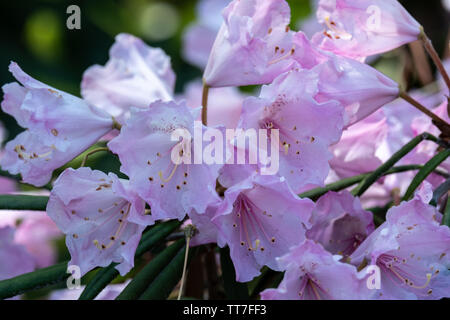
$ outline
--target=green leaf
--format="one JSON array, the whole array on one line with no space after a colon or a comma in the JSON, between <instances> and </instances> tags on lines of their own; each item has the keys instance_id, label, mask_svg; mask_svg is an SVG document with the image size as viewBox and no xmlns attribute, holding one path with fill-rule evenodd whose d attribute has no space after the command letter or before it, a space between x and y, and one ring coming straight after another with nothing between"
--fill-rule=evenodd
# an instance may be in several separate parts
<instances>
[{"instance_id":1,"label":"green leaf","mask_svg":"<svg viewBox=\"0 0 450 320\"><path fill-rule=\"evenodd\" d=\"M142 293L146 290L149 285L167 265L171 262L174 257L186 243L185 239L180 239L167 248L162 252L155 257L141 270L115 300L134 300L140 297Z\"/></svg>"},{"instance_id":2,"label":"green leaf","mask_svg":"<svg viewBox=\"0 0 450 320\"><path fill-rule=\"evenodd\" d=\"M236 282L236 276L235 269L230 256L230 252L228 247L220 248L220 258L222 270L222 275L226 297L231 300L250 300L247 283Z\"/></svg>"},{"instance_id":3,"label":"green leaf","mask_svg":"<svg viewBox=\"0 0 450 320\"><path fill-rule=\"evenodd\" d=\"M49 197L45 196L18 195L0 195L0 210L16 210L39 211L46 211L46 208Z\"/></svg>"},{"instance_id":4,"label":"green leaf","mask_svg":"<svg viewBox=\"0 0 450 320\"><path fill-rule=\"evenodd\" d=\"M0 299L10 298L23 293L27 291L42 288L46 286L61 282L67 279L70 275L67 271L67 267L68 261L59 264L21 275L13 278L0 281Z\"/></svg>"},{"instance_id":5,"label":"green leaf","mask_svg":"<svg viewBox=\"0 0 450 320\"><path fill-rule=\"evenodd\" d=\"M442 224L447 226L450 227L450 191L448 194L448 197L446 205L442 222Z\"/></svg>"},{"instance_id":6,"label":"green leaf","mask_svg":"<svg viewBox=\"0 0 450 320\"><path fill-rule=\"evenodd\" d=\"M181 225L181 221L173 220L167 222L158 224L151 228L151 229L144 233L136 251L135 257L139 257L144 253L150 250L158 244ZM98 271L98 272L88 284L80 296L78 300L92 300L110 283L120 274L115 267L118 263L111 263L109 266Z\"/></svg>"},{"instance_id":7,"label":"green leaf","mask_svg":"<svg viewBox=\"0 0 450 320\"><path fill-rule=\"evenodd\" d=\"M428 133L424 133L417 136L404 146L382 165L378 168L372 173L361 181L361 183L351 192L355 196L360 196L374 183L381 177L390 169L401 159L417 146L421 142L425 140L429 140L437 143L439 140L434 136Z\"/></svg>"},{"instance_id":8,"label":"green leaf","mask_svg":"<svg viewBox=\"0 0 450 320\"><path fill-rule=\"evenodd\" d=\"M442 196L443 197L450 189L450 178L448 178L448 179L434 190L432 199L429 204L433 206L437 206L438 203Z\"/></svg>"},{"instance_id":9,"label":"green leaf","mask_svg":"<svg viewBox=\"0 0 450 320\"><path fill-rule=\"evenodd\" d=\"M111 263L108 267L102 268L97 272L93 278L87 285L80 296L78 300L92 300L111 282L119 275L119 271L115 268L119 263Z\"/></svg>"},{"instance_id":10,"label":"green leaf","mask_svg":"<svg viewBox=\"0 0 450 320\"><path fill-rule=\"evenodd\" d=\"M139 298L139 300L162 300L167 299L170 294L181 278L183 270L186 247L183 247L176 255L167 265L162 271L148 287L145 291ZM197 252L198 248L189 248L188 263Z\"/></svg>"},{"instance_id":11,"label":"green leaf","mask_svg":"<svg viewBox=\"0 0 450 320\"><path fill-rule=\"evenodd\" d=\"M442 151L436 155L425 164L419 171L412 181L407 190L402 200L405 201L410 200L413 196L415 191L426 178L444 161L450 156L450 149Z\"/></svg>"},{"instance_id":12,"label":"green leaf","mask_svg":"<svg viewBox=\"0 0 450 320\"><path fill-rule=\"evenodd\" d=\"M333 191L337 192L347 188L362 181L374 172L370 172L368 173L362 174L351 177L345 178L336 182L329 184L324 187L320 187L305 192L298 195L302 198L309 198L314 201L329 191ZM394 167L390 169L382 174L384 176L392 174L421 169L423 167L420 165L406 165ZM445 172L437 171L436 173L448 178L448 176Z\"/></svg>"}]
</instances>

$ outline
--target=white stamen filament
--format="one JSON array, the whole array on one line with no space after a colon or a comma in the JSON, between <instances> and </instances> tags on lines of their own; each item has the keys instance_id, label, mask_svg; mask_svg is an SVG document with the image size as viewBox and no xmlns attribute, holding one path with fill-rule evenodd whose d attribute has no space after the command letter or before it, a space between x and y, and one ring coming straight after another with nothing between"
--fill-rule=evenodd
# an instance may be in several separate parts
<instances>
[{"instance_id":1,"label":"white stamen filament","mask_svg":"<svg viewBox=\"0 0 450 320\"><path fill-rule=\"evenodd\" d=\"M51 149L53 149L43 154L31 153L27 153L23 145L16 145L14 149L14 150L18 155L20 159L29 160L39 158L45 158L52 154L53 150L56 149L52 144Z\"/></svg>"},{"instance_id":2,"label":"white stamen filament","mask_svg":"<svg viewBox=\"0 0 450 320\"><path fill-rule=\"evenodd\" d=\"M275 59L268 62L268 64L269 66L279 62L288 58L294 54L295 50L295 46L293 46L286 54L280 57L276 58Z\"/></svg>"}]
</instances>

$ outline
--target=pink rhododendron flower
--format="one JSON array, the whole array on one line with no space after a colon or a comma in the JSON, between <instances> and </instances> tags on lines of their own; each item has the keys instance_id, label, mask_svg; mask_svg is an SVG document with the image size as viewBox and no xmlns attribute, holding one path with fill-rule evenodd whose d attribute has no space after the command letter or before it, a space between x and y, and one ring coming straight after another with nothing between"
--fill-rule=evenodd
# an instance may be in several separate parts
<instances>
[{"instance_id":1,"label":"pink rhododendron flower","mask_svg":"<svg viewBox=\"0 0 450 320\"><path fill-rule=\"evenodd\" d=\"M2 177L0 177L0 194L4 194L9 193L15 190L16 184L17 183L13 180L8 178Z\"/></svg>"},{"instance_id":2,"label":"pink rhododendron flower","mask_svg":"<svg viewBox=\"0 0 450 320\"><path fill-rule=\"evenodd\" d=\"M282 270L286 270L285 275L283 280L277 289L266 289L261 294L261 299L266 300L326 300L339 299L343 300L364 299L367 295L367 290L365 282L361 280L354 266L340 262L320 245L310 240L306 240L301 244L290 249L290 252L277 259Z\"/></svg>"},{"instance_id":3,"label":"pink rhododendron flower","mask_svg":"<svg viewBox=\"0 0 450 320\"><path fill-rule=\"evenodd\" d=\"M0 280L8 279L17 276L21 274L30 272L34 270L35 266L34 258L31 256L23 246L14 242L14 229L10 227L2 227L0 230L0 261L3 263L0 263Z\"/></svg>"},{"instance_id":4,"label":"pink rhododendron flower","mask_svg":"<svg viewBox=\"0 0 450 320\"><path fill-rule=\"evenodd\" d=\"M355 198L347 191L343 191L339 193L330 192L319 198L313 211L311 221L312 227L308 230L306 234L308 238L321 244L325 249L333 254L338 254L346 256L350 255L359 245L374 229L372 214L362 208L359 198Z\"/></svg>"},{"instance_id":5,"label":"pink rhododendron flower","mask_svg":"<svg viewBox=\"0 0 450 320\"><path fill-rule=\"evenodd\" d=\"M191 143L195 134L194 129L195 111L188 108L184 102L158 102L153 103L148 110L133 110L130 118L122 128L120 135L108 143L109 148L118 155L122 165L120 170L130 178L130 183L137 193L150 204L152 211L152 216L156 219L176 218L181 220L193 209L200 213L204 213L208 205L217 201L217 195L215 190L218 173L220 165L209 165L204 162L197 164L195 158L199 151L195 152L195 144ZM205 127L199 126L201 135ZM182 137L181 141L172 139L174 134L178 140ZM191 137L184 137L188 132Z\"/></svg>"},{"instance_id":6,"label":"pink rhododendron flower","mask_svg":"<svg viewBox=\"0 0 450 320\"><path fill-rule=\"evenodd\" d=\"M285 177L294 192L300 192L301 188L310 185L322 185L329 171L328 160L332 157L328 149L330 145L338 141L341 136L344 118L344 108L336 101L318 102L313 98L317 93L317 78L313 78L310 71L297 71L293 70L278 77L273 83L262 88L260 96L247 98L244 102L242 118L240 126L245 129L251 128L258 129L279 129L280 159L279 174Z\"/></svg>"},{"instance_id":7,"label":"pink rhododendron flower","mask_svg":"<svg viewBox=\"0 0 450 320\"><path fill-rule=\"evenodd\" d=\"M238 88L228 87L221 88L212 88L209 90L208 103L208 109L207 120L208 126L212 126L212 127L221 125L227 128L236 128L241 115L242 106L245 95L239 92ZM202 94L202 83L197 81L189 83L186 87L182 98L186 99L186 103L189 107L196 108L201 106Z\"/></svg>"},{"instance_id":8,"label":"pink rhododendron flower","mask_svg":"<svg viewBox=\"0 0 450 320\"><path fill-rule=\"evenodd\" d=\"M318 32L323 31L323 27L318 21L316 16L316 12L318 8L319 2L319 0L310 0L310 5L312 12L310 15L305 18L303 18L297 23L298 29L305 33L310 39L314 34Z\"/></svg>"},{"instance_id":9,"label":"pink rhododendron flower","mask_svg":"<svg viewBox=\"0 0 450 320\"><path fill-rule=\"evenodd\" d=\"M106 267L112 262L121 263L116 267L123 276L134 266L134 255L143 231L146 226L154 223L153 217L145 214L145 203L130 187L128 181L120 179L113 173L107 175L102 172L85 167L75 170L70 168L65 170L55 182L47 207L47 213L66 236L66 244L71 255L70 265L78 265L83 275L97 266Z\"/></svg>"},{"instance_id":10,"label":"pink rhododendron flower","mask_svg":"<svg viewBox=\"0 0 450 320\"><path fill-rule=\"evenodd\" d=\"M218 229L216 225L212 221L217 212L218 207L221 202L217 202L209 206L204 213L200 214L193 210L189 213L189 215L192 224L196 227L196 232L190 243L191 246L194 246L211 243L217 243L218 239Z\"/></svg>"},{"instance_id":11,"label":"pink rhododendron flower","mask_svg":"<svg viewBox=\"0 0 450 320\"><path fill-rule=\"evenodd\" d=\"M0 177L0 194L5 194L16 190L16 182L13 180L8 178L2 177ZM3 127L1 123L0 124L0 145L2 144L4 140L5 132ZM2 150L0 150L0 160L2 156Z\"/></svg>"},{"instance_id":12,"label":"pink rhododendron flower","mask_svg":"<svg viewBox=\"0 0 450 320\"><path fill-rule=\"evenodd\" d=\"M366 117L387 103L391 102L399 96L399 88L398 84L375 69L365 64L349 59L335 56L331 58L325 63L319 65L313 70L319 74L319 91L316 97L317 101L325 101L330 99L339 101L345 107L348 118L345 126L349 126Z\"/></svg>"},{"instance_id":13,"label":"pink rhododendron flower","mask_svg":"<svg viewBox=\"0 0 450 320\"><path fill-rule=\"evenodd\" d=\"M418 39L421 31L421 26L402 6L397 0L320 0L317 15L319 22L326 26L325 31L316 34L313 38L313 42L323 49L344 56L357 59L364 59L365 57L392 50L404 44L414 41Z\"/></svg>"},{"instance_id":14,"label":"pink rhododendron flower","mask_svg":"<svg viewBox=\"0 0 450 320\"><path fill-rule=\"evenodd\" d=\"M369 116L346 129L338 143L332 146L332 151L334 156L330 161L331 167L340 179L372 171L379 167L382 163L380 159L376 156L376 152L386 138L388 131L387 121L382 110L381 109Z\"/></svg>"},{"instance_id":15,"label":"pink rhododendron flower","mask_svg":"<svg viewBox=\"0 0 450 320\"><path fill-rule=\"evenodd\" d=\"M311 69L316 66L323 63L327 62L332 56L313 45L309 39L303 32L299 31L300 32L295 33L292 40L295 47L295 52L293 53L291 58L297 62L299 66L303 69Z\"/></svg>"},{"instance_id":16,"label":"pink rhododendron flower","mask_svg":"<svg viewBox=\"0 0 450 320\"><path fill-rule=\"evenodd\" d=\"M71 95L54 89L32 78L23 72L16 63L11 63L10 70L23 87L16 83L12 83L2 86L5 95L1 105L4 112L14 116L18 123L27 130L18 135L15 139L7 143L0 163L3 169L13 174L21 174L24 182L39 186L45 185L50 179L53 171L68 162L88 148L104 135L113 129L113 121L111 116L80 99Z\"/></svg>"},{"instance_id":17,"label":"pink rhododendron flower","mask_svg":"<svg viewBox=\"0 0 450 320\"><path fill-rule=\"evenodd\" d=\"M118 34L110 51L110 59L105 66L94 65L85 71L81 86L82 96L90 103L106 111L116 118L121 122L128 116L130 107L147 108L149 104L157 100L172 100L175 80L175 75L171 67L170 58L159 48L153 48L148 46L140 39L128 34Z\"/></svg>"},{"instance_id":18,"label":"pink rhododendron flower","mask_svg":"<svg viewBox=\"0 0 450 320\"><path fill-rule=\"evenodd\" d=\"M319 101L336 100L342 103L345 107L347 115L346 126L349 126L366 117L387 103L391 102L399 96L399 88L398 84L377 70L366 64L321 50L313 45L303 32L297 32L292 39L296 49L292 57L302 69L312 70L310 74L311 78L310 81L316 81L315 78L318 77L318 92L315 98Z\"/></svg>"},{"instance_id":19,"label":"pink rhododendron flower","mask_svg":"<svg viewBox=\"0 0 450 320\"><path fill-rule=\"evenodd\" d=\"M56 262L56 249L53 245L52 241L62 236L61 232L55 224L44 212L28 211L10 211L2 210L0 213L0 228L3 227L8 226L16 228L14 238L14 242L22 245L26 248L27 252L33 256L37 268L42 268L50 266Z\"/></svg>"},{"instance_id":20,"label":"pink rhododendron flower","mask_svg":"<svg viewBox=\"0 0 450 320\"><path fill-rule=\"evenodd\" d=\"M234 0L224 9L223 14L224 21L215 41L204 74L204 80L209 87L236 86L270 83L276 76L292 67L295 62L289 58L295 51L292 42L293 32L289 31L290 15L290 7L284 0Z\"/></svg>"},{"instance_id":21,"label":"pink rhododendron flower","mask_svg":"<svg viewBox=\"0 0 450 320\"><path fill-rule=\"evenodd\" d=\"M273 176L254 176L227 189L223 202L219 207L213 221L219 229L219 246L229 245L230 253L236 272L236 280L243 282L249 281L260 274L260 269L265 265L275 270L280 270L275 258L285 254L289 248L302 242L305 238L305 233L314 203L308 199L301 199L292 192L284 179Z\"/></svg>"},{"instance_id":22,"label":"pink rhododendron flower","mask_svg":"<svg viewBox=\"0 0 450 320\"><path fill-rule=\"evenodd\" d=\"M29 253L34 257L38 268L44 268L56 263L57 255L56 249L52 243L56 239L62 236L62 233L52 220L48 216L43 213L41 214L34 212L32 213L37 217L32 217L30 213L17 228L15 239L16 242L24 245Z\"/></svg>"},{"instance_id":23,"label":"pink rhododendron flower","mask_svg":"<svg viewBox=\"0 0 450 320\"><path fill-rule=\"evenodd\" d=\"M200 0L196 5L197 20L193 25L188 26L183 35L183 56L186 61L202 69L206 67L210 53L214 43L217 34L223 21L221 13L224 8L230 3L230 0Z\"/></svg>"},{"instance_id":24,"label":"pink rhododendron flower","mask_svg":"<svg viewBox=\"0 0 450 320\"><path fill-rule=\"evenodd\" d=\"M379 266L381 273L381 289L373 290L372 297L376 299L437 299L450 296L450 275L449 270L450 262L449 258L450 252L450 229L446 226L440 226L441 215L437 209L423 202L423 196L419 194L411 201L403 202L398 206L391 208L387 214L386 221L361 244L351 257L351 262L357 265L365 260L368 264Z\"/></svg>"}]
</instances>

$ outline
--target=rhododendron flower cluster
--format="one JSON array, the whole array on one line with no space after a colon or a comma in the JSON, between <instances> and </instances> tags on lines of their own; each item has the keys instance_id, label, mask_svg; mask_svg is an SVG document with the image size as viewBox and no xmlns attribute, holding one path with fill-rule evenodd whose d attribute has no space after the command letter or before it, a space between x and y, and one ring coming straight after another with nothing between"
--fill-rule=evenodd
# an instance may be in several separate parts
<instances>
[{"instance_id":1,"label":"rhododendron flower cluster","mask_svg":"<svg viewBox=\"0 0 450 320\"><path fill-rule=\"evenodd\" d=\"M430 48L422 26L395 0L319 0L317 6L316 32L311 38L291 25L291 9L285 0L212 0L199 3L198 20L185 34L184 55L188 61L204 69L203 79L190 82L183 93L175 93L175 76L169 56L161 49L151 47L132 34L117 34L105 66L93 65L83 73L80 98L42 83L11 62L9 69L17 81L3 85L2 110L13 117L24 131L6 144L0 154L0 167L11 175L0 187L3 194L16 190L7 185L20 174L21 182L50 189L44 220L31 220L32 212L20 217L22 224L12 223L12 213L0 213L0 262L0 281L52 264L56 257L47 242L63 233L70 258L68 266L76 266L81 277L101 267L128 279L123 285L110 285L98 298L148 297L152 285L134 293L147 267L155 268L182 240L186 249L168 261L176 269L178 257L185 257L183 268L188 268L190 254L198 248L216 248L231 261L235 282L263 281L268 271L283 275L273 287L265 287L256 294L262 299L439 299L450 296L450 200L448 195L450 171L450 124L445 67L437 66L443 77L436 81L437 91L427 96L422 88L408 94L399 84L366 62L368 57L386 52L420 39ZM159 258L157 249L143 258L147 264L140 268L142 252L159 242L151 238L171 220L178 220L185 233L175 233ZM103 150L120 162L119 172L103 172L86 162L89 155ZM74 297L66 291L54 292L53 299ZM253 91L240 92L240 86L261 86ZM185 277L184 271L178 293L181 298ZM83 296L93 288L88 284L79 294ZM25 228L29 238L23 240Z\"/></svg>"}]
</instances>

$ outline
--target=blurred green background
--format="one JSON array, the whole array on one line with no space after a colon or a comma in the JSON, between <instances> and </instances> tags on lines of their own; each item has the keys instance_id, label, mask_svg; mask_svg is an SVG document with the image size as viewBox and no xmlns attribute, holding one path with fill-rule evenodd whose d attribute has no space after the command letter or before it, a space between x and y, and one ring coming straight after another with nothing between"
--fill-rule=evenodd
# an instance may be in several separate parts
<instances>
[{"instance_id":1,"label":"blurred green background","mask_svg":"<svg viewBox=\"0 0 450 320\"><path fill-rule=\"evenodd\" d=\"M143 38L149 45L162 48L171 57L173 68L177 76L176 91L180 92L188 81L201 76L201 70L185 62L181 57L182 35L187 25L194 22L196 18L195 8L197 0L83 0L79 1L49 0L17 0L13 1L2 1L0 5L0 85L14 80L7 70L10 61L14 60L30 75L50 85L79 96L81 76L84 70L94 64L104 64L108 59L108 51L114 40L114 36L121 32L127 32ZM404 4L408 9L425 27L440 51L443 52L447 35L449 15L443 8L440 0L405 0ZM299 20L308 16L311 11L309 0L290 0L293 29ZM404 64L389 56L377 67L397 80L403 80L399 74L403 71ZM67 6L75 4L81 8L81 30L70 30L66 28ZM12 139L21 130L9 116L0 112L0 120L6 126L9 133L8 139ZM414 85L414 73L410 82Z\"/></svg>"}]
</instances>

